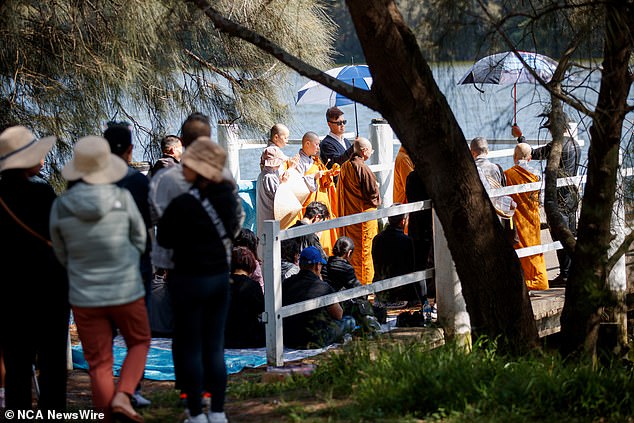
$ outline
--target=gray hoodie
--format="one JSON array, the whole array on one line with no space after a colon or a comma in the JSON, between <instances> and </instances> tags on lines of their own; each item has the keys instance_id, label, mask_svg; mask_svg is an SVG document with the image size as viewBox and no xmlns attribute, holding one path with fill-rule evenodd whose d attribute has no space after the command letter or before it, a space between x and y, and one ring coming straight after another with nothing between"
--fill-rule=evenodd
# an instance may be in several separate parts
<instances>
[{"instance_id":1,"label":"gray hoodie","mask_svg":"<svg viewBox=\"0 0 634 423\"><path fill-rule=\"evenodd\" d=\"M139 268L139 256L145 248L146 232L142 217L130 193L126 190L111 184L101 185L91 185L80 182L56 199L51 210L50 227L54 251L61 263L67 268L69 279L69 298L71 305L82 307L98 307L120 305L130 303L144 296L144 289Z\"/></svg>"}]
</instances>

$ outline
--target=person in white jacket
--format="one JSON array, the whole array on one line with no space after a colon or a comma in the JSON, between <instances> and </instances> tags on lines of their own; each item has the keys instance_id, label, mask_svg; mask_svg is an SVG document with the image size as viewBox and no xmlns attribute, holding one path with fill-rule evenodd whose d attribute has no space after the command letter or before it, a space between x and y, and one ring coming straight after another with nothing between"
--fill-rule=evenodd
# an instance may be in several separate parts
<instances>
[{"instance_id":1,"label":"person in white jacket","mask_svg":"<svg viewBox=\"0 0 634 423\"><path fill-rule=\"evenodd\" d=\"M72 186L54 202L51 212L50 227L54 251L61 263L66 267L69 278L69 298L91 379L93 405L96 410L106 413L106 421L110 420L113 414L119 414L128 421L142 422L143 418L133 409L130 398L143 374L151 337L144 297L145 293L139 267L140 254L145 250L146 234L144 221L129 191L113 184L126 175L127 165L122 159L112 154L106 139L95 136L81 138L75 145L73 159L62 169L62 175ZM113 383L112 326L117 327L125 340L128 351L121 370L118 387Z\"/></svg>"}]
</instances>

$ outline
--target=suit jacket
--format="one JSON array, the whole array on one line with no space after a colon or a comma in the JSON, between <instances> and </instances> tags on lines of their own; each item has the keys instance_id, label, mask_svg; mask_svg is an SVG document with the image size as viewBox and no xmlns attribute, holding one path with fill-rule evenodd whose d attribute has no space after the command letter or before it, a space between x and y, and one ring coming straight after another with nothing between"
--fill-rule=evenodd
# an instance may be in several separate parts
<instances>
[{"instance_id":1,"label":"suit jacket","mask_svg":"<svg viewBox=\"0 0 634 423\"><path fill-rule=\"evenodd\" d=\"M341 145L339 141L334 138L330 135L328 135L320 142L320 157L323 163L330 169L334 163L342 164L352 156L352 147L350 141L344 138L345 148Z\"/></svg>"}]
</instances>

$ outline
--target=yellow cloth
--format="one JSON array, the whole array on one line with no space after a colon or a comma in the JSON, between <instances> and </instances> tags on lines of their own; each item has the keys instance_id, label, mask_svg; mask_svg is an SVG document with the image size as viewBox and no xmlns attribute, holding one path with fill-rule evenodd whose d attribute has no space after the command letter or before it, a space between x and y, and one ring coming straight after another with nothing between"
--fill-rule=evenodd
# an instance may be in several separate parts
<instances>
[{"instance_id":1,"label":"yellow cloth","mask_svg":"<svg viewBox=\"0 0 634 423\"><path fill-rule=\"evenodd\" d=\"M401 146L395 159L394 168L393 203L407 203L406 192L406 180L408 175L415 169L412 161L405 149Z\"/></svg>"},{"instance_id":2,"label":"yellow cloth","mask_svg":"<svg viewBox=\"0 0 634 423\"><path fill-rule=\"evenodd\" d=\"M517 204L516 210L513 216L513 221L517 227L519 243L514 246L517 249L541 244L541 233L539 209L539 191L528 192L512 195L513 199ZM535 255L529 256L520 259L524 274L525 282L529 290L544 290L549 288L548 279L545 262L543 253ZM539 181L539 177L520 166L516 165L504 172L506 176L507 185L516 185L535 182Z\"/></svg>"},{"instance_id":3,"label":"yellow cloth","mask_svg":"<svg viewBox=\"0 0 634 423\"><path fill-rule=\"evenodd\" d=\"M337 187L339 216L345 216L368 211L374 211L380 203L379 193L376 178L370 169L364 163L363 158L356 155L342 165ZM378 234L378 224L376 220L347 226L342 229L341 234L350 237L354 244L354 250L350 260L357 277L362 284L370 284L374 277L374 270L371 252L373 238Z\"/></svg>"},{"instance_id":4,"label":"yellow cloth","mask_svg":"<svg viewBox=\"0 0 634 423\"><path fill-rule=\"evenodd\" d=\"M337 195L335 185L329 169L324 165L318 157L314 157L314 164L306 171L304 175L312 175L320 171L327 172L317 182L317 190L309 194L308 198L304 201L302 210L298 215L296 220L301 220L305 212L307 205L314 201L318 201L326 205L330 213L330 218L333 219L337 217ZM319 236L322 247L327 256L331 256L333 247L338 237L338 228L333 228L326 231L322 231Z\"/></svg>"}]
</instances>

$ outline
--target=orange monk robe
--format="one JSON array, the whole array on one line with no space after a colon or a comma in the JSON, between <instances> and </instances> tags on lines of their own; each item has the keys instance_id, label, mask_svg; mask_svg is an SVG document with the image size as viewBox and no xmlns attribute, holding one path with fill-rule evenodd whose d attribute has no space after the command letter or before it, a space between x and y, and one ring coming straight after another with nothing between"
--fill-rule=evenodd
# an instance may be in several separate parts
<instances>
[{"instance_id":1,"label":"orange monk robe","mask_svg":"<svg viewBox=\"0 0 634 423\"><path fill-rule=\"evenodd\" d=\"M307 205L314 201L318 201L326 205L330 213L330 218L333 219L337 217L337 195L333 177L330 170L324 165L318 157L314 157L314 163L305 173L305 175L312 175L320 171L326 172L317 182L317 190L309 195L303 205L303 209L298 217L298 220L302 218ZM332 250L338 237L338 231L336 227L326 231L322 231L319 236L322 247L324 251L328 256L332 256Z\"/></svg>"},{"instance_id":2,"label":"orange monk robe","mask_svg":"<svg viewBox=\"0 0 634 423\"><path fill-rule=\"evenodd\" d=\"M517 203L517 207L513 217L518 233L519 243L514 246L517 249L541 244L541 227L539 211L539 191L533 191L512 195L513 200ZM529 290L544 290L549 288L548 279L545 262L543 253L535 255L529 256L520 259L524 274L525 282ZM541 178L533 173L518 165L516 165L504 172L507 180L507 185L515 185L536 182Z\"/></svg>"},{"instance_id":3,"label":"orange monk robe","mask_svg":"<svg viewBox=\"0 0 634 423\"><path fill-rule=\"evenodd\" d=\"M408 176L414 169L413 163L406 150L401 146L395 159L394 166L393 203L400 203L404 204L408 202L406 195L406 181ZM406 221L406 225L404 228L404 233L408 235L408 221Z\"/></svg>"},{"instance_id":4,"label":"orange monk robe","mask_svg":"<svg viewBox=\"0 0 634 423\"><path fill-rule=\"evenodd\" d=\"M368 211L374 211L381 203L378 186L375 175L365 163L362 157L355 153L351 158L342 165L337 186L338 208L340 217ZM370 284L374 276L374 271L371 252L372 248L372 241L378 232L378 224L376 220L347 226L342 229L341 234L350 237L354 243L354 250L350 261L354 268L357 278L364 284Z\"/></svg>"},{"instance_id":5,"label":"orange monk robe","mask_svg":"<svg viewBox=\"0 0 634 423\"><path fill-rule=\"evenodd\" d=\"M415 169L412 161L405 149L401 146L395 159L394 166L393 203L407 203L406 192L406 180L408 175Z\"/></svg>"}]
</instances>

